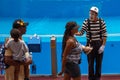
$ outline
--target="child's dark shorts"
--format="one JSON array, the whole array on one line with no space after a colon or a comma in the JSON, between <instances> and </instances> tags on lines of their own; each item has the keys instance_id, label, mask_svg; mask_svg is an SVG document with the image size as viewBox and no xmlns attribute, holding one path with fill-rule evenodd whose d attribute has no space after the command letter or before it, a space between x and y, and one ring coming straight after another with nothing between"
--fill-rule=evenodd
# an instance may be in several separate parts
<instances>
[{"instance_id":1,"label":"child's dark shorts","mask_svg":"<svg viewBox=\"0 0 120 80\"><path fill-rule=\"evenodd\" d=\"M65 69L65 73L69 74L72 78L80 77L79 76L81 75L80 68L79 64L78 64L71 62L67 62L66 65Z\"/></svg>"}]
</instances>

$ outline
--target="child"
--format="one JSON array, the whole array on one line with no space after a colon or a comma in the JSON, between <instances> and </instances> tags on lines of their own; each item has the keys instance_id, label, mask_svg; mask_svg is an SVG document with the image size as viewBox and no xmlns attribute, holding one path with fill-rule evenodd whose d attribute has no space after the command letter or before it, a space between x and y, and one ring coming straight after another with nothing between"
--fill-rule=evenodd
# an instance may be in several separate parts
<instances>
[{"instance_id":1,"label":"child","mask_svg":"<svg viewBox=\"0 0 120 80\"><path fill-rule=\"evenodd\" d=\"M12 52L12 57L11 61L7 62L8 65L12 65L15 66L15 70L14 75L15 73L14 78L14 80L18 80L18 76L20 68L20 64L24 64L25 64L24 66L24 71L25 77L27 77L29 66L26 64L25 63L27 62L27 60L25 56L25 53L29 52L28 48L24 41L20 39L19 40L20 35L20 31L17 29L12 29L10 33L10 34L12 38L8 40L6 44L5 43L5 48L8 49L9 47Z\"/></svg>"}]
</instances>

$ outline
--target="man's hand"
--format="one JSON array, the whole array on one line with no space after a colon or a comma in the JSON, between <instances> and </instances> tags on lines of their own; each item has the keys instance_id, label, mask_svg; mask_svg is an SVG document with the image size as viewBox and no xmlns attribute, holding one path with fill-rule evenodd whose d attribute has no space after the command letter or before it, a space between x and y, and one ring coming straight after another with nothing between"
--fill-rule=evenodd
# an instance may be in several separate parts
<instances>
[{"instance_id":1,"label":"man's hand","mask_svg":"<svg viewBox=\"0 0 120 80\"><path fill-rule=\"evenodd\" d=\"M32 59L33 58L30 57L26 58L26 59L25 63L28 64L32 64Z\"/></svg>"},{"instance_id":2,"label":"man's hand","mask_svg":"<svg viewBox=\"0 0 120 80\"><path fill-rule=\"evenodd\" d=\"M101 54L104 50L105 46L103 45L99 48L98 53Z\"/></svg>"}]
</instances>

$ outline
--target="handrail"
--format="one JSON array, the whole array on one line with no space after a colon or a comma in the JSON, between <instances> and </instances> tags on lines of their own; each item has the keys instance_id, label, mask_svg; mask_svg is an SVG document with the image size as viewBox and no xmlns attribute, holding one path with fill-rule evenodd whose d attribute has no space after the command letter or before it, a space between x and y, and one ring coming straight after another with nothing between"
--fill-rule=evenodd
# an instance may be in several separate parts
<instances>
[{"instance_id":1,"label":"handrail","mask_svg":"<svg viewBox=\"0 0 120 80\"><path fill-rule=\"evenodd\" d=\"M43 37L49 37L53 36L58 37L63 37L63 35L61 34L54 34L48 35L44 34L46 35L38 35L36 36ZM108 36L115 37L116 37L120 36L120 33L114 33L112 34L108 34ZM0 37L9 37L9 34L0 34ZM24 37L30 37L34 35L25 34L25 35L22 36ZM85 37L85 35L84 35L80 37Z\"/></svg>"}]
</instances>

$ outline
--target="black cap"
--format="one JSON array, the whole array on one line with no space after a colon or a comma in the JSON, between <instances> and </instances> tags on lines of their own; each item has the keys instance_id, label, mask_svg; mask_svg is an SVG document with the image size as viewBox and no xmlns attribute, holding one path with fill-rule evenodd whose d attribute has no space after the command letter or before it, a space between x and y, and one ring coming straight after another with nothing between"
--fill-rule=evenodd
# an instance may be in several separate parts
<instances>
[{"instance_id":1,"label":"black cap","mask_svg":"<svg viewBox=\"0 0 120 80\"><path fill-rule=\"evenodd\" d=\"M13 24L13 28L26 27L29 23L28 22L24 22L22 19L18 19L14 21Z\"/></svg>"}]
</instances>

